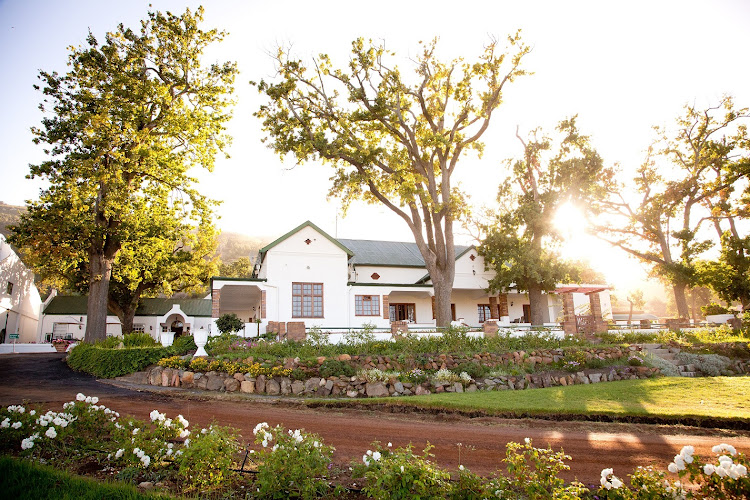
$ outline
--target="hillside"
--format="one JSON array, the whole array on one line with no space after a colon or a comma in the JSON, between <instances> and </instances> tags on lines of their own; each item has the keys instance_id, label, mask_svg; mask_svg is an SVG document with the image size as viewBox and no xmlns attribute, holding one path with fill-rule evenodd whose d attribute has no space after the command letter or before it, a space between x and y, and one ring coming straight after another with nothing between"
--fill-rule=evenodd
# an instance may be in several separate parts
<instances>
[{"instance_id":1,"label":"hillside","mask_svg":"<svg viewBox=\"0 0 750 500\"><path fill-rule=\"evenodd\" d=\"M25 211L25 207L9 205L1 201L0 202L0 233L7 237L9 233L8 226L17 223L21 214Z\"/></svg>"}]
</instances>

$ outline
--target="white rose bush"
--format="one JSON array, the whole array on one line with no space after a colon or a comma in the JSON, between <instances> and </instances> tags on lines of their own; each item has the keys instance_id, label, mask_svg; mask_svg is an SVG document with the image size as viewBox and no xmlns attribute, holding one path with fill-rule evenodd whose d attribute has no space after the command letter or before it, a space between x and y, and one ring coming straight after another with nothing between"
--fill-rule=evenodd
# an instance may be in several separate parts
<instances>
[{"instance_id":1,"label":"white rose bush","mask_svg":"<svg viewBox=\"0 0 750 500\"><path fill-rule=\"evenodd\" d=\"M334 448L325 444L319 436L300 429L289 430L263 422L253 429L254 448L241 449L238 430L213 424L205 428L190 428L190 423L182 415L170 416L154 408L146 421L125 417L99 403L99 398L78 394L74 400L64 404L60 412L22 405L12 405L0 409L0 452L19 456L38 462L62 465L87 462L101 464L113 477L134 482L148 480L167 484L175 493L204 496L255 498L311 498L346 496L342 485L333 486L334 479L347 473L333 463ZM357 491L370 498L382 499L443 498L453 499L596 500L662 500L717 499L737 500L750 498L747 457L730 444L720 443L713 447L709 458L700 457L693 446L684 446L663 471L650 467L640 467L626 476L619 474L615 467L602 469L598 484L587 487L578 482L566 483L559 475L570 468L566 463L571 457L550 448L536 448L527 437L522 443L508 443L502 469L489 478L476 475L460 463L453 474L431 461L430 445L420 454L415 454L411 446L395 447L374 442L349 469Z\"/></svg>"}]
</instances>

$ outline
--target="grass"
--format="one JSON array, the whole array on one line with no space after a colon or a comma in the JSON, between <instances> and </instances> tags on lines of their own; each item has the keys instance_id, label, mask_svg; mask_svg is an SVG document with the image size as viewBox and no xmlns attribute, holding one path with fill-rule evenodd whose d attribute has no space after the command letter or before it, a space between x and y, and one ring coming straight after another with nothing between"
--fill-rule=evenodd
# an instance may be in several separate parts
<instances>
[{"instance_id":1,"label":"grass","mask_svg":"<svg viewBox=\"0 0 750 500\"><path fill-rule=\"evenodd\" d=\"M166 500L175 498L170 496L159 494L142 493L134 486L125 484L101 483L94 480L75 476L49 467L7 457L0 457L0 489L2 498L12 498L18 500L49 500L150 500L159 499Z\"/></svg>"},{"instance_id":2,"label":"grass","mask_svg":"<svg viewBox=\"0 0 750 500\"><path fill-rule=\"evenodd\" d=\"M438 408L468 411L482 411L492 414L521 414L542 415L547 414L580 415L642 416L671 418L680 417L750 419L750 377L719 377L690 379L686 378L664 377L656 379L618 381L596 384L515 391L502 391L463 393L445 393L400 399L395 402L391 399L380 399L376 402L426 408ZM377 401L368 399L365 404Z\"/></svg>"}]
</instances>

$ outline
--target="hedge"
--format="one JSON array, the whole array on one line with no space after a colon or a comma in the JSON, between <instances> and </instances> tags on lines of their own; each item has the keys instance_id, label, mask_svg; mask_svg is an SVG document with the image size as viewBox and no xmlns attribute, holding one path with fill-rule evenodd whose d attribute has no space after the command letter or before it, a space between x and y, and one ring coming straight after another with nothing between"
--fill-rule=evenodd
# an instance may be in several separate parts
<instances>
[{"instance_id":1,"label":"hedge","mask_svg":"<svg viewBox=\"0 0 750 500\"><path fill-rule=\"evenodd\" d=\"M68 365L74 370L89 373L99 378L112 378L140 371L152 364L156 363L161 359L172 354L172 349L165 347L140 347L124 349L108 349L85 343L80 343L71 350L67 360Z\"/></svg>"}]
</instances>

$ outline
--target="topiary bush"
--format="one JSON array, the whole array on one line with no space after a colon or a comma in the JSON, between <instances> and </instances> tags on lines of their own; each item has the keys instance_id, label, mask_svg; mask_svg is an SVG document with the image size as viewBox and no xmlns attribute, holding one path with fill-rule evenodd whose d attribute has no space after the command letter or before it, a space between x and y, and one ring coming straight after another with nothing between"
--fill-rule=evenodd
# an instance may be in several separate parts
<instances>
[{"instance_id":1,"label":"topiary bush","mask_svg":"<svg viewBox=\"0 0 750 500\"><path fill-rule=\"evenodd\" d=\"M234 313L228 313L220 316L216 321L216 325L219 331L223 334L236 332L241 330L244 328L244 324L240 318Z\"/></svg>"}]
</instances>

